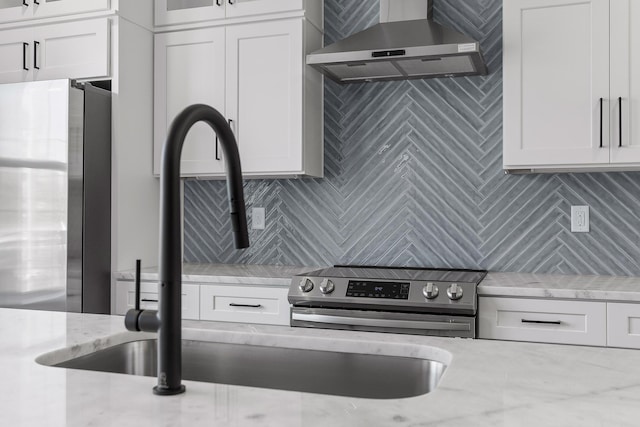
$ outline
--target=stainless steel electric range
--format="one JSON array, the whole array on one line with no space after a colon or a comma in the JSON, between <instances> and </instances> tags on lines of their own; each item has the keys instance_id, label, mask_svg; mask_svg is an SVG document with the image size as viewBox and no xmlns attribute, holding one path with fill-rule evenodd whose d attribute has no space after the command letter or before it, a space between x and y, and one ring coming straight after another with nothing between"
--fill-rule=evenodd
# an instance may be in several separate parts
<instances>
[{"instance_id":1,"label":"stainless steel electric range","mask_svg":"<svg viewBox=\"0 0 640 427\"><path fill-rule=\"evenodd\" d=\"M413 268L352 266L336 266L293 277L288 296L291 306L291 326L299 327L326 328L472 338L476 338L477 286L486 275L487 271Z\"/></svg>"}]
</instances>

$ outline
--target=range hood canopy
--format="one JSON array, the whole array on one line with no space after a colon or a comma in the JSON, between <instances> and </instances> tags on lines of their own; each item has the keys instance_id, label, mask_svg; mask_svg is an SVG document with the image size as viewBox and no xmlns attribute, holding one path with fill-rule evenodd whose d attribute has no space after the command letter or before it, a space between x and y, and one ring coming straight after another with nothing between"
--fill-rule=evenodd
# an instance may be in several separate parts
<instances>
[{"instance_id":1,"label":"range hood canopy","mask_svg":"<svg viewBox=\"0 0 640 427\"><path fill-rule=\"evenodd\" d=\"M350 83L421 78L448 77L476 75L487 75L487 70L478 42L463 34L432 21L432 0L380 0L380 23L308 55L306 62L332 79L340 83Z\"/></svg>"}]
</instances>

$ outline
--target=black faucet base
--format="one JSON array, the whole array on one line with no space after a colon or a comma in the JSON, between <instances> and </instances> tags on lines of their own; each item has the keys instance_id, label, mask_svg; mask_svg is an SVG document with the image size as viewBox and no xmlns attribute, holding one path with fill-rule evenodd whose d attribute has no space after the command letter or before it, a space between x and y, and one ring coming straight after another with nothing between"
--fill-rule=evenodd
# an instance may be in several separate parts
<instances>
[{"instance_id":1,"label":"black faucet base","mask_svg":"<svg viewBox=\"0 0 640 427\"><path fill-rule=\"evenodd\" d=\"M165 395L163 396L171 395L175 395L183 393L186 391L186 387L184 385L180 385L180 386L176 388L172 388L155 386L153 388L153 393L157 395Z\"/></svg>"}]
</instances>

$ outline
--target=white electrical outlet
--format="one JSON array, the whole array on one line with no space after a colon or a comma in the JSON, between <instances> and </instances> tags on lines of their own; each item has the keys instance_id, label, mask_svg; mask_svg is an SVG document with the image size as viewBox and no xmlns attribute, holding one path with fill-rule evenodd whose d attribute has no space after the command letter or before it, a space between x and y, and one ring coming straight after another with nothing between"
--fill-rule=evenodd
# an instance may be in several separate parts
<instances>
[{"instance_id":1,"label":"white electrical outlet","mask_svg":"<svg viewBox=\"0 0 640 427\"><path fill-rule=\"evenodd\" d=\"M590 232L589 215L589 206L571 206L571 232Z\"/></svg>"},{"instance_id":2,"label":"white electrical outlet","mask_svg":"<svg viewBox=\"0 0 640 427\"><path fill-rule=\"evenodd\" d=\"M252 229L261 230L265 229L266 222L265 215L265 208L252 208Z\"/></svg>"}]
</instances>

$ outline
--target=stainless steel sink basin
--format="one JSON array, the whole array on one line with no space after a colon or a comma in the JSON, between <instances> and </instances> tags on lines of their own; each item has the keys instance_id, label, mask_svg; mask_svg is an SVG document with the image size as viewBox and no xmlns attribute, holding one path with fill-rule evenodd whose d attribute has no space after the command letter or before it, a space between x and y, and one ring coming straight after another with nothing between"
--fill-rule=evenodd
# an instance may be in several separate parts
<instances>
[{"instance_id":1,"label":"stainless steel sink basin","mask_svg":"<svg viewBox=\"0 0 640 427\"><path fill-rule=\"evenodd\" d=\"M364 398L387 399L411 397L427 393L435 389L446 367L443 363L426 359L336 352L183 340L183 378L187 380L345 396ZM59 367L148 376L157 376L157 340L151 339L124 343L53 365Z\"/></svg>"}]
</instances>

